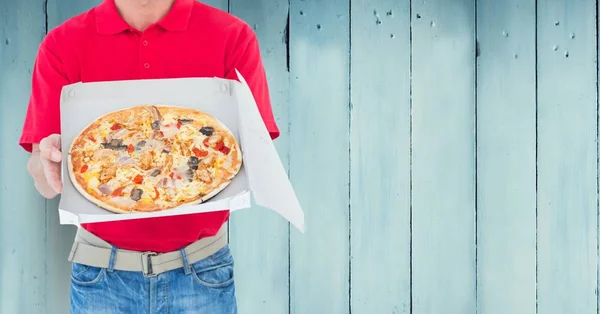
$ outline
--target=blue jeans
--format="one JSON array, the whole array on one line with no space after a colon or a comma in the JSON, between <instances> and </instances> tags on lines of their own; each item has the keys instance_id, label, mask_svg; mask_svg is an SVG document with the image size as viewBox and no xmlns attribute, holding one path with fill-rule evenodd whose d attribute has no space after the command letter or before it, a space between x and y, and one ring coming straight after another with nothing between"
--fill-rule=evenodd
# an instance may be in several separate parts
<instances>
[{"instance_id":1,"label":"blue jeans","mask_svg":"<svg viewBox=\"0 0 600 314\"><path fill-rule=\"evenodd\" d=\"M98 268L72 262L71 285L70 289L71 303L71 313L76 314L82 313L89 314L101 313L120 314L189 313L200 314L204 313L217 314L237 314L234 280L233 275L233 260L228 245L207 258L190 264L184 259L184 267L159 274L155 277L146 277L140 272L123 271L107 268Z\"/></svg>"}]
</instances>

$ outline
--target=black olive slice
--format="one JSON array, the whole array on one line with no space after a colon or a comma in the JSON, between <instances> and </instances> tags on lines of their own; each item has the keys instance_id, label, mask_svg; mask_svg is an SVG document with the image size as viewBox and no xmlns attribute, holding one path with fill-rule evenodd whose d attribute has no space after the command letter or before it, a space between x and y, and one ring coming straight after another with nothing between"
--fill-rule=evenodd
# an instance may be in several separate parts
<instances>
[{"instance_id":1,"label":"black olive slice","mask_svg":"<svg viewBox=\"0 0 600 314\"><path fill-rule=\"evenodd\" d=\"M137 188L135 189L133 189L130 194L130 198L135 201L139 201L140 200L143 193L143 191L141 189Z\"/></svg>"},{"instance_id":2,"label":"black olive slice","mask_svg":"<svg viewBox=\"0 0 600 314\"><path fill-rule=\"evenodd\" d=\"M211 136L214 132L214 128L209 126L205 126L207 127L203 127L199 130L200 132L201 133L206 136Z\"/></svg>"}]
</instances>

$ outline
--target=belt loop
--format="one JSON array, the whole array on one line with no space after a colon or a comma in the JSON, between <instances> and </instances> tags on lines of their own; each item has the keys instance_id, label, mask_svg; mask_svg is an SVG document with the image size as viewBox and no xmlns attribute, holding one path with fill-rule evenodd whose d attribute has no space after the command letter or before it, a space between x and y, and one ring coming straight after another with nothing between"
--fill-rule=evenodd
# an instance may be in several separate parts
<instances>
[{"instance_id":1,"label":"belt loop","mask_svg":"<svg viewBox=\"0 0 600 314\"><path fill-rule=\"evenodd\" d=\"M78 248L79 244L78 242L75 242L72 246L68 259L69 262L73 261L75 254Z\"/></svg>"},{"instance_id":2,"label":"belt loop","mask_svg":"<svg viewBox=\"0 0 600 314\"><path fill-rule=\"evenodd\" d=\"M191 268L188 261L187 254L184 248L183 248L179 250L181 254L182 257L183 267L185 275L189 275L191 272Z\"/></svg>"},{"instance_id":3,"label":"belt loop","mask_svg":"<svg viewBox=\"0 0 600 314\"><path fill-rule=\"evenodd\" d=\"M116 257L116 252L117 248L113 246L111 248L111 252L109 260L109 264L107 269L110 273L111 272L114 270L114 266Z\"/></svg>"}]
</instances>

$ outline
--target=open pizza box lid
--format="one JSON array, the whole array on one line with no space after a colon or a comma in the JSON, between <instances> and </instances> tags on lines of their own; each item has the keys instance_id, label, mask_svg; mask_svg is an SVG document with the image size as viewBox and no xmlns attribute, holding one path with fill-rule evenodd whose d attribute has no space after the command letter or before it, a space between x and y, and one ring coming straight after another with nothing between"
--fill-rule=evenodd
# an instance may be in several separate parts
<instances>
[{"instance_id":1,"label":"open pizza box lid","mask_svg":"<svg viewBox=\"0 0 600 314\"><path fill-rule=\"evenodd\" d=\"M242 152L243 164L238 174L226 188L212 198L201 204L184 206L164 211L145 213L117 214L99 207L88 200L76 190L68 174L66 153L64 153L62 167L63 188L59 205L60 223L78 225L85 223L113 221L227 210L235 211L252 207L251 196L256 204L276 212L304 233L304 217L302 209L273 143L262 119L249 87L240 73L236 71L240 81L217 78L193 78L138 80L85 83L76 83L63 87L61 98L61 121L62 151L67 152L73 140L90 123L104 114L117 110L145 104L168 105L188 107L205 111L224 123L231 131L237 139Z\"/></svg>"}]
</instances>

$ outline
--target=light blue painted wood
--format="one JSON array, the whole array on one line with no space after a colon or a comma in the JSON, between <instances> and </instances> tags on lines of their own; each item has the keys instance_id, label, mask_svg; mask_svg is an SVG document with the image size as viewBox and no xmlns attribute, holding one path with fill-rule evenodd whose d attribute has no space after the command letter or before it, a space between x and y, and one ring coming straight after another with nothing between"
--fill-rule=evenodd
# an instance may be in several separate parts
<instances>
[{"instance_id":1,"label":"light blue painted wood","mask_svg":"<svg viewBox=\"0 0 600 314\"><path fill-rule=\"evenodd\" d=\"M215 7L224 11L228 11L229 5L230 0L203 0L199 2L202 2L211 6ZM233 2L233 0L230 1Z\"/></svg>"},{"instance_id":2,"label":"light blue painted wood","mask_svg":"<svg viewBox=\"0 0 600 314\"><path fill-rule=\"evenodd\" d=\"M410 313L410 48L410 7L408 1L381 0L377 1L363 0L352 0L352 31L351 98L352 102L351 125L351 297L352 313L360 314L387 313Z\"/></svg>"},{"instance_id":3,"label":"light blue painted wood","mask_svg":"<svg viewBox=\"0 0 600 314\"><path fill-rule=\"evenodd\" d=\"M292 227L290 252L291 314L319 313L340 314L349 312L349 96L349 0L326 0L314 1L292 0L290 17L290 177L305 212L306 234L301 234Z\"/></svg>"},{"instance_id":4,"label":"light blue painted wood","mask_svg":"<svg viewBox=\"0 0 600 314\"><path fill-rule=\"evenodd\" d=\"M475 131L475 37L474 0L441 1L412 1L412 79L412 153L412 230L413 314L446 313L472 314L476 312L475 281Z\"/></svg>"},{"instance_id":5,"label":"light blue painted wood","mask_svg":"<svg viewBox=\"0 0 600 314\"><path fill-rule=\"evenodd\" d=\"M259 207L234 213L230 220L230 239L236 265L236 293L240 313L279 313L284 314L289 312L289 294L288 223L278 215ZM288 6L287 0L258 0L250 2L246 0L231 0L230 7L231 13L241 18L254 28L258 38L263 61L268 79L274 115L281 133L275 144L284 165L288 165L289 137L288 129L289 85L289 73L286 68L287 64L287 46L285 40Z\"/></svg>"},{"instance_id":6,"label":"light blue painted wood","mask_svg":"<svg viewBox=\"0 0 600 314\"><path fill-rule=\"evenodd\" d=\"M45 230L44 199L36 193L26 169L28 154L17 145L28 102L28 94L31 83L31 73L38 46L45 33L45 16L43 10L43 1L31 1L0 1L0 144L2 148L0 152L0 313L44 313L46 306L46 273L44 257L45 249Z\"/></svg>"},{"instance_id":7,"label":"light blue painted wood","mask_svg":"<svg viewBox=\"0 0 600 314\"><path fill-rule=\"evenodd\" d=\"M504 1L480 0L477 5L477 32L480 50L478 61L477 100L477 192L478 206L477 211L478 313L491 314L531 314L536 312L536 124L536 98L535 1L509 0Z\"/></svg>"},{"instance_id":8,"label":"light blue painted wood","mask_svg":"<svg viewBox=\"0 0 600 314\"><path fill-rule=\"evenodd\" d=\"M538 53L538 229L538 312L546 314L571 313L585 314L598 312L595 292L597 281L597 111L596 87L597 70L595 1L577 1L558 1L538 2Z\"/></svg>"},{"instance_id":9,"label":"light blue painted wood","mask_svg":"<svg viewBox=\"0 0 600 314\"><path fill-rule=\"evenodd\" d=\"M67 258L71 249L77 228L71 225L60 225L58 211L60 196L46 202L46 253L48 257L46 261L47 278L46 283L47 305L47 313L68 313L70 300L69 297L69 292L71 265ZM88 10L102 1L99 0L48 0L47 9L48 32L68 19Z\"/></svg>"},{"instance_id":10,"label":"light blue painted wood","mask_svg":"<svg viewBox=\"0 0 600 314\"><path fill-rule=\"evenodd\" d=\"M288 12L287 1L212 0L207 3L240 16L256 29L262 49L275 111L283 135L275 142L305 208L307 227L306 235L292 229L288 262L288 224L263 208L233 214L231 237L235 257L240 313L351 313L409 313L411 301L413 314L442 313L526 314L536 313L535 204L535 17L537 13L538 144L537 176L537 296L537 313L597 313L597 188L596 9L594 1L538 1L536 13L533 0L477 1L477 29L481 53L475 80L475 5L473 0L412 1L412 44L409 40L408 1L360 0L312 1L292 0L289 51L283 38ZM45 202L35 191L25 168L27 155L16 145L26 107L33 59L46 27L43 1L0 1L0 140L7 149L0 150L0 313L67 313L69 265L66 259L75 228L58 224L56 200ZM48 28L95 5L99 0L48 0ZM475 161L475 82L477 86L477 165ZM409 58L412 51L412 90L408 90ZM382 134L388 137L386 146L379 146L375 139ZM475 195L477 199L477 252L475 248ZM409 141L409 114L412 114L412 148ZM349 12L352 16L352 47L349 41ZM412 225L407 220L412 196ZM349 121L350 91L354 108ZM412 91L412 112L407 106ZM412 226L412 260L409 235ZM408 184L412 174L412 195Z\"/></svg>"}]
</instances>

